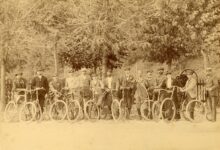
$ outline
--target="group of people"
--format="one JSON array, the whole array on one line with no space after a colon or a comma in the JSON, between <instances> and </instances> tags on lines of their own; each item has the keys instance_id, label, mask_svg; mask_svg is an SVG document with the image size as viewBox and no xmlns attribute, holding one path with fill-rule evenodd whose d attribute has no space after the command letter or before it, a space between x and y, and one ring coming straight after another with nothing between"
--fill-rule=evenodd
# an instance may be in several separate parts
<instances>
[{"instance_id":1,"label":"group of people","mask_svg":"<svg viewBox=\"0 0 220 150\"><path fill-rule=\"evenodd\" d=\"M163 67L158 68L154 76L152 70L148 70L145 74L142 70L138 70L136 76L132 75L129 68L124 70L124 74L119 77L114 76L112 71L108 70L105 78L101 78L103 77L94 73L90 75L85 68L81 69L80 75L76 77L71 75L65 79L65 84L60 80L57 75L54 75L52 81L48 82L48 80L43 74L42 70L38 70L36 76L32 79L30 84L30 88L42 88L39 91L39 103L43 112L45 97L49 92L60 92L64 87L70 90L77 91L74 96L78 94L80 102L81 104L83 98L86 100L93 98L96 100L98 106L102 107L106 107L110 113L112 100L114 98L120 99L123 98L126 106L128 110L127 118L129 118L131 111L132 106L135 102L139 117L141 118L141 114L140 107L143 102L147 98L154 100L162 100L170 95L165 92L160 92L160 95L158 94L160 89L172 90L174 86L181 86L179 91L186 93L189 100L197 99L197 82L194 76L193 77L194 72L190 70L186 72L186 83L183 85L178 85L178 81L172 76L172 72L168 71L166 73ZM212 69L208 68L206 71L205 85L206 91L206 97L208 101L212 114L212 120L216 122L216 110L218 91L218 80L213 76ZM20 91L17 91L17 89L26 89L28 84L26 79L22 77L22 73L16 73L15 76L16 77L11 86L12 92L17 93L17 95L24 94ZM173 99L177 109L179 108L180 104L177 97ZM9 81L5 88L9 88ZM180 118L177 113L176 119ZM190 115L193 117L193 111Z\"/></svg>"}]
</instances>

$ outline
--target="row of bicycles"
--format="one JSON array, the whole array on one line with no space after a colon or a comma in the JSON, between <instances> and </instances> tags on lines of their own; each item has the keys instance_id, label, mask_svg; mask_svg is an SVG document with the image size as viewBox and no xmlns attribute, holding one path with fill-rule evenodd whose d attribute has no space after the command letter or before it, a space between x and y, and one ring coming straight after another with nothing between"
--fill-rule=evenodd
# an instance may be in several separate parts
<instances>
[{"instance_id":1,"label":"row of bicycles","mask_svg":"<svg viewBox=\"0 0 220 150\"><path fill-rule=\"evenodd\" d=\"M48 96L45 101L43 110L41 109L39 101L38 92L45 89L41 88L38 88L33 90L21 89L19 91L25 93L10 101L6 106L4 114L4 119L9 122L14 121L30 122L34 121L49 120L59 121L66 120L73 122L84 119L90 120L94 120L105 119L110 115L114 121L125 120L130 114L126 105L126 99L124 95L124 91L128 89L124 88L121 89L122 93L122 97L120 100L114 93L117 91L113 90L109 90L108 93L111 99L111 109L103 103L99 105L97 99L93 91L92 97L86 97L79 93L80 89L63 89L62 92L53 92L52 96ZM177 106L175 102L175 93L179 93L179 87L174 86L171 90L157 89L157 96L156 100L151 100L147 91L146 97L142 97L143 101L141 105L141 115L144 120L152 120L156 121L163 120L167 122L175 121L177 115L186 120L193 122L199 122L210 118L210 111L206 100L197 99L188 101L184 93L179 96L179 101L180 107ZM163 93L166 93L166 98L162 99L160 95Z\"/></svg>"}]
</instances>

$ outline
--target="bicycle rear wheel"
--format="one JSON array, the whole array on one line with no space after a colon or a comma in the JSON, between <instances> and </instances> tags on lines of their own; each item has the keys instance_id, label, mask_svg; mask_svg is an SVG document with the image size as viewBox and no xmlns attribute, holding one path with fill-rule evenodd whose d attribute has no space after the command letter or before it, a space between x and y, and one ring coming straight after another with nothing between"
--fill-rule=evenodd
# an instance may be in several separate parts
<instances>
[{"instance_id":1,"label":"bicycle rear wheel","mask_svg":"<svg viewBox=\"0 0 220 150\"><path fill-rule=\"evenodd\" d=\"M146 120L151 120L153 118L152 113L152 109L153 101L151 100L145 100L141 106L140 110L141 108L141 116Z\"/></svg>"},{"instance_id":2,"label":"bicycle rear wheel","mask_svg":"<svg viewBox=\"0 0 220 150\"><path fill-rule=\"evenodd\" d=\"M120 103L117 99L113 99L111 106L112 116L114 121L115 120L116 121L120 119L121 115L121 108Z\"/></svg>"},{"instance_id":3,"label":"bicycle rear wheel","mask_svg":"<svg viewBox=\"0 0 220 150\"><path fill-rule=\"evenodd\" d=\"M200 122L204 120L205 120L206 114L205 106L204 106L203 102L197 100L193 100L189 102L186 107L186 110L188 114L188 119L192 122Z\"/></svg>"},{"instance_id":4,"label":"bicycle rear wheel","mask_svg":"<svg viewBox=\"0 0 220 150\"><path fill-rule=\"evenodd\" d=\"M84 107L85 107L84 111L85 115L86 118L90 120L98 120L100 116L100 114L99 109L94 100L90 100L86 102Z\"/></svg>"},{"instance_id":5,"label":"bicycle rear wheel","mask_svg":"<svg viewBox=\"0 0 220 150\"><path fill-rule=\"evenodd\" d=\"M162 119L168 122L172 121L173 120L174 120L176 113L176 108L174 103L172 99L168 98L167 98L163 100L161 104L160 109Z\"/></svg>"},{"instance_id":6,"label":"bicycle rear wheel","mask_svg":"<svg viewBox=\"0 0 220 150\"><path fill-rule=\"evenodd\" d=\"M159 121L161 117L160 108L160 102L158 101L154 101L156 102L153 102L152 108L152 112L153 120L157 122Z\"/></svg>"},{"instance_id":7,"label":"bicycle rear wheel","mask_svg":"<svg viewBox=\"0 0 220 150\"><path fill-rule=\"evenodd\" d=\"M67 116L68 120L73 122L78 120L80 116L81 108L79 101L75 100L72 100L68 103L67 108L68 109Z\"/></svg>"},{"instance_id":8,"label":"bicycle rear wheel","mask_svg":"<svg viewBox=\"0 0 220 150\"><path fill-rule=\"evenodd\" d=\"M51 120L56 121L60 121L64 120L67 115L68 110L67 106L65 102L61 100L56 100L52 105L49 112L50 118Z\"/></svg>"},{"instance_id":9,"label":"bicycle rear wheel","mask_svg":"<svg viewBox=\"0 0 220 150\"><path fill-rule=\"evenodd\" d=\"M23 122L29 122L33 121L36 115L36 107L34 103L32 102L28 102L26 103L21 107L19 115L19 120Z\"/></svg>"},{"instance_id":10,"label":"bicycle rear wheel","mask_svg":"<svg viewBox=\"0 0 220 150\"><path fill-rule=\"evenodd\" d=\"M6 106L5 108L4 115L4 119L6 122L10 122L16 120L18 113L17 115L18 112L17 107L14 101L10 101Z\"/></svg>"}]
</instances>

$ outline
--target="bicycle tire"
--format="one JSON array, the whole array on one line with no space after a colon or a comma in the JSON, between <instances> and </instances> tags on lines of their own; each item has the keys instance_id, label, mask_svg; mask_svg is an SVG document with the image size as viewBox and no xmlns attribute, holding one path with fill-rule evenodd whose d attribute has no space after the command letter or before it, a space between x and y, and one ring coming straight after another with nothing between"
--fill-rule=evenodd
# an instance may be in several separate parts
<instances>
[{"instance_id":1,"label":"bicycle tire","mask_svg":"<svg viewBox=\"0 0 220 150\"><path fill-rule=\"evenodd\" d=\"M52 105L49 112L50 119L54 121L62 121L66 118L68 110L67 106L65 102L61 100L56 100ZM61 111L62 115L60 118L59 116L58 112L59 114ZM63 106L62 108L60 107ZM56 117L55 115L56 112Z\"/></svg>"},{"instance_id":2,"label":"bicycle tire","mask_svg":"<svg viewBox=\"0 0 220 150\"><path fill-rule=\"evenodd\" d=\"M141 105L140 111L141 109L141 114L142 118L146 119L144 120L149 120L153 119L152 110L153 100L145 100Z\"/></svg>"},{"instance_id":3,"label":"bicycle tire","mask_svg":"<svg viewBox=\"0 0 220 150\"><path fill-rule=\"evenodd\" d=\"M78 120L80 116L81 108L79 101L75 100L71 100L71 102L70 100L67 106L67 111L68 109L67 115L67 119L72 122L74 122ZM71 114L74 113L73 115Z\"/></svg>"},{"instance_id":4,"label":"bicycle tire","mask_svg":"<svg viewBox=\"0 0 220 150\"><path fill-rule=\"evenodd\" d=\"M186 107L186 110L188 114L188 118L191 122L196 123L202 122L204 120L206 116L206 110L204 105L202 104L204 103L198 100L193 100L189 102ZM194 118L193 118L190 116L190 112L192 112L192 109L190 109L194 106L192 105L195 105L194 110L195 108L194 113ZM195 120L195 112L198 112L198 109L201 113L201 116L200 114L197 120L197 115Z\"/></svg>"},{"instance_id":5,"label":"bicycle tire","mask_svg":"<svg viewBox=\"0 0 220 150\"><path fill-rule=\"evenodd\" d=\"M186 100L184 100L181 105L181 118L184 118L184 120L189 120L188 117L187 110L186 112L186 107L188 103L188 101Z\"/></svg>"},{"instance_id":6,"label":"bicycle tire","mask_svg":"<svg viewBox=\"0 0 220 150\"><path fill-rule=\"evenodd\" d=\"M84 108L85 117L89 120L98 120L100 116L100 114L99 109L94 100L88 100L85 104L85 110Z\"/></svg>"},{"instance_id":7,"label":"bicycle tire","mask_svg":"<svg viewBox=\"0 0 220 150\"><path fill-rule=\"evenodd\" d=\"M160 102L158 101L154 101L156 102L153 102L152 108L152 112L153 120L157 122L159 121L161 117L160 110Z\"/></svg>"},{"instance_id":8,"label":"bicycle tire","mask_svg":"<svg viewBox=\"0 0 220 150\"><path fill-rule=\"evenodd\" d=\"M111 106L112 116L114 121L116 121L120 120L121 116L121 108L120 103L117 99L113 99Z\"/></svg>"},{"instance_id":9,"label":"bicycle tire","mask_svg":"<svg viewBox=\"0 0 220 150\"><path fill-rule=\"evenodd\" d=\"M174 120L176 113L176 108L174 103L172 99L168 98L165 98L162 102L160 106L160 111L162 119L167 122L170 122ZM170 114L170 109L173 111L171 115ZM167 106L169 107L168 110L163 110L166 109L168 109L164 107L168 107ZM167 118L167 116L168 114L169 115L168 117L170 118Z\"/></svg>"},{"instance_id":10,"label":"bicycle tire","mask_svg":"<svg viewBox=\"0 0 220 150\"><path fill-rule=\"evenodd\" d=\"M22 106L20 111L19 114L19 120L22 122L31 122L35 119L36 113L36 107L34 103L32 102L28 102L26 103ZM27 115L29 115L30 116L28 120L24 120L23 118L23 114L21 113L25 112L25 119L27 119ZM27 110L28 112L30 114L27 114Z\"/></svg>"},{"instance_id":11,"label":"bicycle tire","mask_svg":"<svg viewBox=\"0 0 220 150\"><path fill-rule=\"evenodd\" d=\"M4 112L4 121L9 122L13 121L17 115L18 112L17 107L14 101L10 101L6 106ZM10 116L7 115L11 114L10 115ZM10 111L11 110L13 111Z\"/></svg>"}]
</instances>

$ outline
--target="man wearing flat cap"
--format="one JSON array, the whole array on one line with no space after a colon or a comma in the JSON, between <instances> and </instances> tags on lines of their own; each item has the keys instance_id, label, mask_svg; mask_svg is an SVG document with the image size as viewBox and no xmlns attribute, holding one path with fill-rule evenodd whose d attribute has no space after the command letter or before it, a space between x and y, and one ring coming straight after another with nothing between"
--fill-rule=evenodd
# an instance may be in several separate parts
<instances>
[{"instance_id":1,"label":"man wearing flat cap","mask_svg":"<svg viewBox=\"0 0 220 150\"><path fill-rule=\"evenodd\" d=\"M211 111L211 117L212 115L211 121L216 121L216 110L217 112L216 107L217 103L218 89L218 82L217 78L213 75L212 69L208 68L207 67L206 74L205 84L206 92L206 97L208 101L209 106Z\"/></svg>"}]
</instances>

